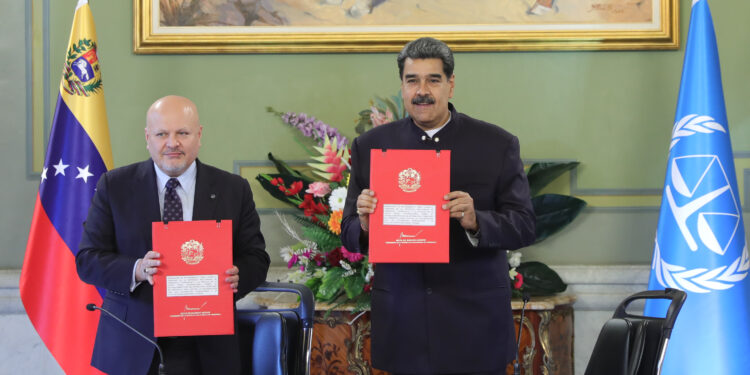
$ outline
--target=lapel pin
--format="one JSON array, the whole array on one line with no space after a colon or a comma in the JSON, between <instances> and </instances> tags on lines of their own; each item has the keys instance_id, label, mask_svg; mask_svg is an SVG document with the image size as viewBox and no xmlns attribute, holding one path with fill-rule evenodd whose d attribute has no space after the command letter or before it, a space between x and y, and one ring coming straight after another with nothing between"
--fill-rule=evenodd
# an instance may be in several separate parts
<instances>
[{"instance_id":1,"label":"lapel pin","mask_svg":"<svg viewBox=\"0 0 750 375\"><path fill-rule=\"evenodd\" d=\"M211 194L210 197L211 199L215 199L216 198L216 194Z\"/></svg>"}]
</instances>

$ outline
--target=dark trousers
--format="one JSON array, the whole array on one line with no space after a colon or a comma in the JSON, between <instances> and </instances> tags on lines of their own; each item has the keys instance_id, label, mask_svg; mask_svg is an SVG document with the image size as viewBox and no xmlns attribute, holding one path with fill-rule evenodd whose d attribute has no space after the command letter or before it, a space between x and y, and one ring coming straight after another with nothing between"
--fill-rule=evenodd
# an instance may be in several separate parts
<instances>
[{"instance_id":1,"label":"dark trousers","mask_svg":"<svg viewBox=\"0 0 750 375\"><path fill-rule=\"evenodd\" d=\"M199 353L193 337L165 337L163 338L158 338L157 342L162 349L167 374L172 375L202 375ZM158 368L160 361L159 353L155 351L155 355L148 373L150 375L158 375Z\"/></svg>"}]
</instances>

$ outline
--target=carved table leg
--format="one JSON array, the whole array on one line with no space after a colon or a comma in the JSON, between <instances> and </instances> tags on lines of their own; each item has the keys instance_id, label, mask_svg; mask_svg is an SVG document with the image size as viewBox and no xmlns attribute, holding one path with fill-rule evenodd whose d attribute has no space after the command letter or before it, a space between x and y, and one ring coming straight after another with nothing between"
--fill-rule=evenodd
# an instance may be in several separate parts
<instances>
[{"instance_id":1,"label":"carved table leg","mask_svg":"<svg viewBox=\"0 0 750 375\"><path fill-rule=\"evenodd\" d=\"M540 317L539 332L540 343L542 347L543 355L543 365L541 369L543 375L551 375L556 369L556 367L553 356L551 351L549 327L551 318L551 311L542 311L538 313Z\"/></svg>"},{"instance_id":2,"label":"carved table leg","mask_svg":"<svg viewBox=\"0 0 750 375\"><path fill-rule=\"evenodd\" d=\"M523 370L523 374L532 374L531 370L532 370L533 363L536 353L536 333L534 327L532 323L526 315L523 322L524 327L528 330L528 336L530 340L530 344L525 346L525 349L522 355L521 361ZM520 315L514 315L514 321L520 324ZM520 326L519 329L523 329Z\"/></svg>"}]
</instances>

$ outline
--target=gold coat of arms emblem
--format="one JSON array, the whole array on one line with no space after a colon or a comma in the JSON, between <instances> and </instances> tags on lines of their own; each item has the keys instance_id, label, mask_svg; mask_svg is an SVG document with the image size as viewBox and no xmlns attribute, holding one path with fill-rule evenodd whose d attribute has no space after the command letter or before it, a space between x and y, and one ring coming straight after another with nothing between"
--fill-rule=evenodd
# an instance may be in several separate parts
<instances>
[{"instance_id":1,"label":"gold coat of arms emblem","mask_svg":"<svg viewBox=\"0 0 750 375\"><path fill-rule=\"evenodd\" d=\"M91 95L102 91L102 84L100 68L97 52L97 44L92 40L84 38L71 45L69 49L63 71L63 78L61 86L64 91L71 95L83 96L87 97Z\"/></svg>"},{"instance_id":2,"label":"gold coat of arms emblem","mask_svg":"<svg viewBox=\"0 0 750 375\"><path fill-rule=\"evenodd\" d=\"M408 193L416 192L421 186L421 177L420 173L416 170L411 168L407 168L399 173L398 180L398 185L401 190Z\"/></svg>"},{"instance_id":3,"label":"gold coat of arms emblem","mask_svg":"<svg viewBox=\"0 0 750 375\"><path fill-rule=\"evenodd\" d=\"M201 262L204 258L204 249L203 244L195 240L190 240L182 244L181 249L181 257L184 262L189 265L195 265Z\"/></svg>"}]
</instances>

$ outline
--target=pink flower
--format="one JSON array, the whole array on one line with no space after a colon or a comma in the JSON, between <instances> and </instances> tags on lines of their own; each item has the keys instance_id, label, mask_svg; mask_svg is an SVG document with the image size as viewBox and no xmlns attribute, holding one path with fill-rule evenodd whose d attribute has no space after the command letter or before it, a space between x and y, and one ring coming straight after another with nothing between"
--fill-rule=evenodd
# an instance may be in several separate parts
<instances>
[{"instance_id":1,"label":"pink flower","mask_svg":"<svg viewBox=\"0 0 750 375\"><path fill-rule=\"evenodd\" d=\"M310 184L306 192L312 194L316 197L323 197L331 192L331 188L326 182L314 182Z\"/></svg>"},{"instance_id":2,"label":"pink flower","mask_svg":"<svg viewBox=\"0 0 750 375\"><path fill-rule=\"evenodd\" d=\"M329 178L333 182L338 182L342 181L343 177L342 173L346 170L346 165L340 164L342 165L331 165L326 169L326 173L327 171L333 175Z\"/></svg>"},{"instance_id":3,"label":"pink flower","mask_svg":"<svg viewBox=\"0 0 750 375\"><path fill-rule=\"evenodd\" d=\"M385 114L381 113L376 107L372 106L370 108L371 110L370 119L374 128L375 127L394 121L394 118L393 114L390 110L386 110Z\"/></svg>"},{"instance_id":4,"label":"pink flower","mask_svg":"<svg viewBox=\"0 0 750 375\"><path fill-rule=\"evenodd\" d=\"M516 275L516 279L513 286L514 289L521 289L521 288L523 285L523 277L521 273L519 273Z\"/></svg>"},{"instance_id":5,"label":"pink flower","mask_svg":"<svg viewBox=\"0 0 750 375\"><path fill-rule=\"evenodd\" d=\"M354 263L362 259L363 255L360 253L354 253L350 252L347 250L342 245L341 250L341 252L344 258L348 260L349 262Z\"/></svg>"},{"instance_id":6,"label":"pink flower","mask_svg":"<svg viewBox=\"0 0 750 375\"><path fill-rule=\"evenodd\" d=\"M290 269L297 263L297 262L299 258L300 257L296 254L294 254L290 259L287 265L289 270Z\"/></svg>"}]
</instances>

